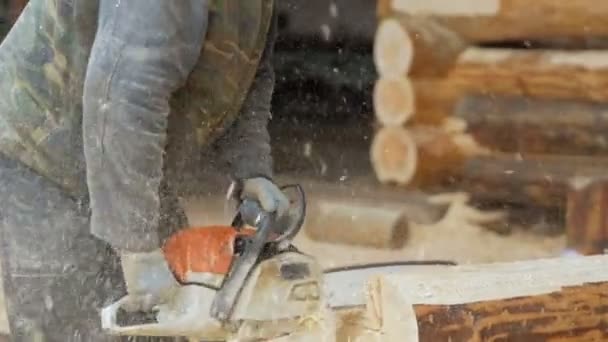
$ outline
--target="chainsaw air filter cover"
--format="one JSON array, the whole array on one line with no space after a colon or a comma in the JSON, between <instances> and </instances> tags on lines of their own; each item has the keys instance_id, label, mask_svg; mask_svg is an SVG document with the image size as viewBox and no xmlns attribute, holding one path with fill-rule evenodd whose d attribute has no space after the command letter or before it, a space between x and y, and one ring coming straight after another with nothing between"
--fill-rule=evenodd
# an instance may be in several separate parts
<instances>
[{"instance_id":1,"label":"chainsaw air filter cover","mask_svg":"<svg viewBox=\"0 0 608 342\"><path fill-rule=\"evenodd\" d=\"M229 271L232 262L235 256L235 247L237 240L241 237L254 235L255 229L243 229L239 231L232 226L212 226L189 228L178 232L170 237L163 246L163 251L170 268L178 281L184 284L195 283L217 288L221 285L224 278Z\"/></svg>"}]
</instances>

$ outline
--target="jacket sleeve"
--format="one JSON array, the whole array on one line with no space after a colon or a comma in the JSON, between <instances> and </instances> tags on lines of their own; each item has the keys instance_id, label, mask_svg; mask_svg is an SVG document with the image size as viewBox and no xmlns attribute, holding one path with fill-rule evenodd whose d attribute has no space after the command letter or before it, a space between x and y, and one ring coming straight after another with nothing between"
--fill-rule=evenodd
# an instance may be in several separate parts
<instances>
[{"instance_id":1,"label":"jacket sleeve","mask_svg":"<svg viewBox=\"0 0 608 342\"><path fill-rule=\"evenodd\" d=\"M269 31L266 45L255 77L250 90L243 104L240 114L235 122L221 139L216 143L221 168L227 171L234 180L241 180L259 176L269 178L273 178L270 138L267 126L271 116L271 102L274 89L275 79L273 64L273 53L277 32L277 18L274 14Z\"/></svg>"},{"instance_id":2,"label":"jacket sleeve","mask_svg":"<svg viewBox=\"0 0 608 342\"><path fill-rule=\"evenodd\" d=\"M164 151L166 142L170 96L184 83L195 64L201 51L207 24L207 0L182 0L178 1L156 0L101 0L100 5L100 17L99 26L90 57L84 86L83 109L83 131L87 178L91 209L91 232L116 248L134 252L151 250L159 247L158 227L160 202L159 187L163 177Z\"/></svg>"}]
</instances>

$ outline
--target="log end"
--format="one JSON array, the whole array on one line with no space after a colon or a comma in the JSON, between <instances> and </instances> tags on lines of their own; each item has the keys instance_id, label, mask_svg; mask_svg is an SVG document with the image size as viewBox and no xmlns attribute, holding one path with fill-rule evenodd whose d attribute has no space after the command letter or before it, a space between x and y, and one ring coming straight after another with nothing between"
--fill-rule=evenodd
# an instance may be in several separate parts
<instances>
[{"instance_id":1,"label":"log end","mask_svg":"<svg viewBox=\"0 0 608 342\"><path fill-rule=\"evenodd\" d=\"M379 74L387 77L394 76L400 76L408 74L413 60L413 43L409 35L400 24L398 20L394 19L385 19L380 22L375 35L374 44L374 61Z\"/></svg>"},{"instance_id":2,"label":"log end","mask_svg":"<svg viewBox=\"0 0 608 342\"><path fill-rule=\"evenodd\" d=\"M370 158L378 180L383 183L391 183L393 182L404 185L408 184L414 176L417 165L417 151L415 142L407 130L400 127L383 127L375 136L372 142L370 153Z\"/></svg>"},{"instance_id":3,"label":"log end","mask_svg":"<svg viewBox=\"0 0 608 342\"><path fill-rule=\"evenodd\" d=\"M375 114L378 121L384 125L403 125L413 116L415 109L414 91L410 80L404 77L399 78L380 78L376 83L374 90L373 97Z\"/></svg>"}]
</instances>

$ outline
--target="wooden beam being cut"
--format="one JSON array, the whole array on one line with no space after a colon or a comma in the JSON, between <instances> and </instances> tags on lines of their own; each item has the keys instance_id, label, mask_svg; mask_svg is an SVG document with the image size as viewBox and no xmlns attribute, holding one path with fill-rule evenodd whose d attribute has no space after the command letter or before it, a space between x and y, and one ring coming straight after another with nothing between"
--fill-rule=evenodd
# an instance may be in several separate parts
<instances>
[{"instance_id":1,"label":"wooden beam being cut","mask_svg":"<svg viewBox=\"0 0 608 342\"><path fill-rule=\"evenodd\" d=\"M421 342L450 341L455 342L484 341L596 341L608 339L608 309L608 256L561 258L490 264L447 267L439 271L412 270L405 273L380 276L370 283L369 307L377 308L382 324L383 342L404 341Z\"/></svg>"}]
</instances>

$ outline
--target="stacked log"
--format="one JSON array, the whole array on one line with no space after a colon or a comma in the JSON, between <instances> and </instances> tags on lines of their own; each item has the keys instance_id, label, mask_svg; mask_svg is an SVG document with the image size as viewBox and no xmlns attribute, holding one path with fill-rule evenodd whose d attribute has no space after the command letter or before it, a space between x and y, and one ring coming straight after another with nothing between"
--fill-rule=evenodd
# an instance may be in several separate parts
<instances>
[{"instance_id":1,"label":"stacked log","mask_svg":"<svg viewBox=\"0 0 608 342\"><path fill-rule=\"evenodd\" d=\"M604 19L608 13L608 3L597 0L550 1L498 0L378 0L378 24L374 46L374 61L378 75L373 96L377 131L370 148L371 162L379 182L414 188L455 188L473 193L478 200L561 209L565 211L570 246L586 254L597 254L608 247L608 232L600 218L607 205L602 194L608 155L608 22ZM514 43L537 45L542 48L513 48ZM574 187L581 179L592 185L591 189ZM594 49L587 49L590 38L599 42Z\"/></svg>"}]
</instances>

